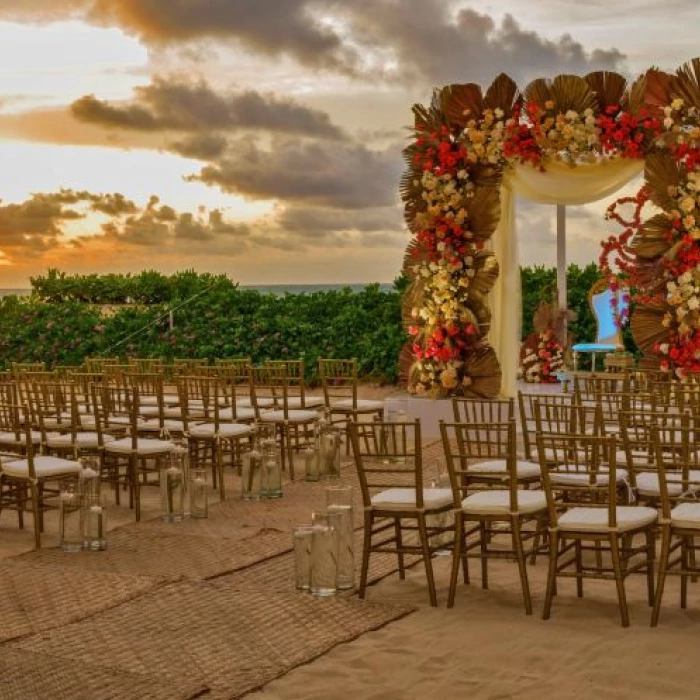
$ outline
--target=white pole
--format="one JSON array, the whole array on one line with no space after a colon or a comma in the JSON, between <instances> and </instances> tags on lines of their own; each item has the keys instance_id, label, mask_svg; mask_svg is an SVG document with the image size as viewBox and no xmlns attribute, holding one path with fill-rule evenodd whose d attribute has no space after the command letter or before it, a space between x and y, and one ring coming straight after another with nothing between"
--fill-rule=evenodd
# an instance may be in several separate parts
<instances>
[{"instance_id":1,"label":"white pole","mask_svg":"<svg viewBox=\"0 0 700 700\"><path fill-rule=\"evenodd\" d=\"M566 209L565 205L557 204L557 274L558 306L560 310L566 311L568 307L567 300L567 283L566 274L567 270L566 253ZM566 338L567 330L567 324L565 319L564 324L564 338Z\"/></svg>"}]
</instances>

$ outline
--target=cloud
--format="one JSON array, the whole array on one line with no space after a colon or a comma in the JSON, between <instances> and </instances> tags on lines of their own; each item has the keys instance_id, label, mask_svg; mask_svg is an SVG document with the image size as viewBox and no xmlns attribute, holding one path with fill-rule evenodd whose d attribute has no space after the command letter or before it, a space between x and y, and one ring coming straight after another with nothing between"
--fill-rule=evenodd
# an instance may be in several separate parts
<instances>
[{"instance_id":1,"label":"cloud","mask_svg":"<svg viewBox=\"0 0 700 700\"><path fill-rule=\"evenodd\" d=\"M587 51L567 33L554 42L524 28L508 13L499 26L490 16L465 7L454 12L455 3L448 0L355 0L345 11L355 39L366 46L391 47L395 53L398 74L405 80L427 80L434 83L465 82L489 82L501 71L507 72L517 81L528 81L540 74L563 73L580 73L600 69L617 69L625 58L617 49Z\"/></svg>"},{"instance_id":2,"label":"cloud","mask_svg":"<svg viewBox=\"0 0 700 700\"><path fill-rule=\"evenodd\" d=\"M141 131L174 131L197 132L215 130L251 129L337 139L343 136L342 131L332 123L325 112L307 107L292 99L250 90L238 92L218 93L203 80L195 82L179 78L171 79L156 77L150 85L134 88L135 98L131 103L115 105L91 95L84 96L71 104L72 114L80 121L111 127Z\"/></svg>"},{"instance_id":3,"label":"cloud","mask_svg":"<svg viewBox=\"0 0 700 700\"><path fill-rule=\"evenodd\" d=\"M368 208L356 210L346 210L315 207L289 206L284 208L277 219L278 226L287 231L305 233L337 231L350 232L372 232L403 231L405 227L403 217L402 208L398 206Z\"/></svg>"},{"instance_id":4,"label":"cloud","mask_svg":"<svg viewBox=\"0 0 700 700\"><path fill-rule=\"evenodd\" d=\"M228 140L223 136L219 134L198 134L178 141L174 141L167 144L167 149L176 152L184 157L208 161L213 160L221 156L227 148Z\"/></svg>"},{"instance_id":5,"label":"cloud","mask_svg":"<svg viewBox=\"0 0 700 700\"><path fill-rule=\"evenodd\" d=\"M243 139L233 142L219 161L205 167L190 179L256 199L279 199L325 207L352 209L394 205L397 198L397 184L402 168L399 144L380 151L371 150L360 144L348 143L333 143L283 138L273 139L269 149L262 149L257 142L250 139Z\"/></svg>"}]
</instances>

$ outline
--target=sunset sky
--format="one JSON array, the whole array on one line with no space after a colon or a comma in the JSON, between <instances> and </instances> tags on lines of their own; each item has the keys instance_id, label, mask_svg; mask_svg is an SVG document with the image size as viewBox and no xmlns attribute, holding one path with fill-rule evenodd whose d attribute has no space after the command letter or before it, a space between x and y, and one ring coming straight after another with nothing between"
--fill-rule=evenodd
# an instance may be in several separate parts
<instances>
[{"instance_id":1,"label":"sunset sky","mask_svg":"<svg viewBox=\"0 0 700 700\"><path fill-rule=\"evenodd\" d=\"M612 68L632 78L652 65L671 70L699 53L700 3L696 0L584 0L8 0L0 0L0 158L4 166L0 199L0 288L28 286L28 278L53 266L72 272L123 272L154 268L166 273L185 268L224 273L245 284L391 281L397 275L407 240L397 190L412 102L428 102L432 88L450 82L489 82L503 70L523 87L534 77ZM554 216L552 207L518 203L521 262L554 264ZM612 230L603 219L607 201L569 210L569 259L585 263L598 257L598 242Z\"/></svg>"}]
</instances>

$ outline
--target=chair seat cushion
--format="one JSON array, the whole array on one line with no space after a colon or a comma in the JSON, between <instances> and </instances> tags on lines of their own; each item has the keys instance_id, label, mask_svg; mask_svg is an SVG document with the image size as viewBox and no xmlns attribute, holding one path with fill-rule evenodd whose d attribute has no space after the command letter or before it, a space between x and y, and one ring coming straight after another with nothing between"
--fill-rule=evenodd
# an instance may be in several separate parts
<instances>
[{"instance_id":1,"label":"chair seat cushion","mask_svg":"<svg viewBox=\"0 0 700 700\"><path fill-rule=\"evenodd\" d=\"M136 453L140 456L166 454L173 450L175 446L171 441L143 438L136 439ZM111 442L105 446L105 451L109 453L128 454L132 452L132 439L128 437Z\"/></svg>"},{"instance_id":2,"label":"chair seat cushion","mask_svg":"<svg viewBox=\"0 0 700 700\"><path fill-rule=\"evenodd\" d=\"M572 351L577 352L600 352L607 351L611 352L617 350L617 345L613 344L587 343L579 343L572 346Z\"/></svg>"},{"instance_id":3,"label":"chair seat cushion","mask_svg":"<svg viewBox=\"0 0 700 700\"><path fill-rule=\"evenodd\" d=\"M256 402L259 408L270 408L274 407L275 403L274 399L270 397L259 397ZM252 399L248 398L241 398L236 401L237 407L246 408L250 408L253 406Z\"/></svg>"},{"instance_id":4,"label":"chair seat cushion","mask_svg":"<svg viewBox=\"0 0 700 700\"><path fill-rule=\"evenodd\" d=\"M318 415L317 412L308 410L289 410L287 413L287 420L290 422L309 422L318 419ZM264 422L284 422L285 420L284 410L274 410L261 414L260 420Z\"/></svg>"},{"instance_id":5,"label":"chair seat cushion","mask_svg":"<svg viewBox=\"0 0 700 700\"><path fill-rule=\"evenodd\" d=\"M658 473L652 472L644 472L637 475L636 479L637 485L637 491L639 495L645 496L660 497L660 492L659 477ZM680 496L683 492L681 481L682 477L680 472L666 472L668 496L675 497ZM692 469L689 473L689 480L694 483L689 483L688 490L691 494L700 492L700 471Z\"/></svg>"},{"instance_id":6,"label":"chair seat cushion","mask_svg":"<svg viewBox=\"0 0 700 700\"><path fill-rule=\"evenodd\" d=\"M248 435L252 432L251 426L237 423L220 423L218 434L222 437L236 437ZM189 431L189 435L194 438L214 438L216 434L216 426L212 423L206 423L191 427Z\"/></svg>"},{"instance_id":7,"label":"chair seat cushion","mask_svg":"<svg viewBox=\"0 0 700 700\"><path fill-rule=\"evenodd\" d=\"M243 407L236 406L236 415L235 420L251 420L255 418L255 412L253 408ZM219 415L220 420L230 421L234 419L232 408L225 408L220 410Z\"/></svg>"},{"instance_id":8,"label":"chair seat cushion","mask_svg":"<svg viewBox=\"0 0 700 700\"><path fill-rule=\"evenodd\" d=\"M95 432L79 432L75 434L75 445L80 448L95 449L98 447L98 434ZM69 448L73 446L73 437L71 433L57 435L51 435L47 436L46 444L50 448L56 449L65 448ZM103 440L104 444L115 440L111 435L104 435Z\"/></svg>"},{"instance_id":9,"label":"chair seat cushion","mask_svg":"<svg viewBox=\"0 0 700 700\"><path fill-rule=\"evenodd\" d=\"M484 515L507 515L511 514L510 494L509 490L498 490L494 489L473 493L462 501L462 508L465 514ZM517 512L523 514L534 513L546 509L547 505L545 493L539 490L517 490Z\"/></svg>"},{"instance_id":10,"label":"chair seat cushion","mask_svg":"<svg viewBox=\"0 0 700 700\"><path fill-rule=\"evenodd\" d=\"M131 424L131 419L127 416L110 416L107 421L109 427L129 427ZM139 418L136 423L138 429L149 424L146 420ZM83 419L83 425L85 422Z\"/></svg>"},{"instance_id":11,"label":"chair seat cushion","mask_svg":"<svg viewBox=\"0 0 700 700\"><path fill-rule=\"evenodd\" d=\"M472 473L472 471L482 473L486 475L492 474L497 475L506 475L506 469L507 461L499 459L476 463L468 466L467 471ZM516 477L521 479L539 477L540 475L540 466L535 463L522 460L516 460Z\"/></svg>"},{"instance_id":12,"label":"chair seat cushion","mask_svg":"<svg viewBox=\"0 0 700 700\"><path fill-rule=\"evenodd\" d=\"M146 418L153 417L158 417L160 410L158 406L153 406L147 405L139 407L139 412L142 417Z\"/></svg>"},{"instance_id":13,"label":"chair seat cushion","mask_svg":"<svg viewBox=\"0 0 700 700\"><path fill-rule=\"evenodd\" d=\"M36 476L40 478L48 478L54 476L76 474L80 472L81 468L80 463L74 461L52 456L41 455L34 458L34 465ZM2 465L2 470L5 475L18 478L29 476L29 462L26 458L19 460L7 462Z\"/></svg>"},{"instance_id":14,"label":"chair seat cushion","mask_svg":"<svg viewBox=\"0 0 700 700\"><path fill-rule=\"evenodd\" d=\"M559 529L563 531L582 532L605 532L609 531L608 522L608 509L604 507L597 508L593 507L574 507L559 517ZM657 521L657 511L653 508L642 506L617 506L616 513L618 530L622 532L636 529L650 525Z\"/></svg>"},{"instance_id":15,"label":"chair seat cushion","mask_svg":"<svg viewBox=\"0 0 700 700\"><path fill-rule=\"evenodd\" d=\"M416 508L416 491L412 488L391 488L380 492L371 497L371 505L384 509L395 509ZM424 508L429 509L434 509L443 507L452 503L453 499L452 489L426 488L423 491Z\"/></svg>"},{"instance_id":16,"label":"chair seat cushion","mask_svg":"<svg viewBox=\"0 0 700 700\"><path fill-rule=\"evenodd\" d=\"M168 419L164 419L162 428L175 432L184 432L184 424L182 420ZM152 433L161 429L160 422L157 420L147 421L146 425L139 429L140 432Z\"/></svg>"},{"instance_id":17,"label":"chair seat cushion","mask_svg":"<svg viewBox=\"0 0 700 700\"><path fill-rule=\"evenodd\" d=\"M302 404L301 397L288 397L287 404L289 409L308 409L319 408L325 404L323 397L315 396L305 396L303 406Z\"/></svg>"},{"instance_id":18,"label":"chair seat cushion","mask_svg":"<svg viewBox=\"0 0 700 700\"><path fill-rule=\"evenodd\" d=\"M26 440L24 431L20 431L19 435L19 439L17 439L14 433L0 433L0 445L10 445L16 447L25 444ZM39 444L41 440L41 433L37 431L31 431L31 439L33 444Z\"/></svg>"},{"instance_id":19,"label":"chair seat cushion","mask_svg":"<svg viewBox=\"0 0 700 700\"><path fill-rule=\"evenodd\" d=\"M700 529L700 502L696 503L685 502L687 503L681 503L674 507L671 513L671 519L672 525L681 528L687 528Z\"/></svg>"},{"instance_id":20,"label":"chair seat cushion","mask_svg":"<svg viewBox=\"0 0 700 700\"><path fill-rule=\"evenodd\" d=\"M590 483L589 472L585 471L577 471L574 465L561 465L550 471L549 474L551 483L557 486L584 486ZM601 467L596 477L595 485L599 486L603 486L609 483L609 475L606 467ZM627 481L628 477L628 472L623 469L616 469L616 479L617 483L623 483Z\"/></svg>"},{"instance_id":21,"label":"chair seat cushion","mask_svg":"<svg viewBox=\"0 0 700 700\"><path fill-rule=\"evenodd\" d=\"M649 453L643 450L631 450L632 466L641 467L646 467L653 463L653 456L650 457ZM627 454L623 449L616 452L616 464L625 464L629 465Z\"/></svg>"},{"instance_id":22,"label":"chair seat cushion","mask_svg":"<svg viewBox=\"0 0 700 700\"><path fill-rule=\"evenodd\" d=\"M332 403L331 408L335 410L364 411L379 411L384 409L384 402L379 400L361 399L357 399L356 404L356 408L354 408L352 399L342 399Z\"/></svg>"}]
</instances>

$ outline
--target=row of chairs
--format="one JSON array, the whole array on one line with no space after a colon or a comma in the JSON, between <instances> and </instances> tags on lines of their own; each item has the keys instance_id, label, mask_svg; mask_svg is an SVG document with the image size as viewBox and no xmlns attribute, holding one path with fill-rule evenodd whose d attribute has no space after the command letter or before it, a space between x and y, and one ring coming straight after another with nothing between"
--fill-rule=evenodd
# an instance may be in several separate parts
<instances>
[{"instance_id":1,"label":"row of chairs","mask_svg":"<svg viewBox=\"0 0 700 700\"><path fill-rule=\"evenodd\" d=\"M350 433L365 506L365 530L360 595L365 593L370 552L398 553L400 575L404 575L404 555L421 554L425 563L431 605L437 603L431 556L444 547L445 533L451 539L452 559L448 607L454 603L460 566L465 583L469 582L468 558L480 558L482 585L488 587L488 560L494 556L514 558L518 564L526 613L533 611L526 566L542 552L548 553L549 569L543 616L548 619L560 576L574 577L581 597L585 578L608 579L616 582L622 625L630 624L624 582L631 573L646 574L649 605L653 605L652 624L657 625L667 573L681 574L681 605L686 606L688 579L696 576L694 535L700 534L700 478L699 455L695 445L696 426L690 414L679 414L671 421L666 413L649 412L642 417L646 428L645 462L638 472L656 479L657 489L633 489L628 470L617 463L633 448L630 441L621 446L618 434L607 434L600 407L572 402L565 407L552 395L534 402L537 463L519 459L513 401L454 400L454 414L468 419L440 425L449 483L437 488L425 488L419 424L353 424ZM655 580L656 531L661 530L661 555ZM503 549L503 536L510 537L510 546ZM407 543L406 535L413 530L416 537ZM637 503L636 493L645 495Z\"/></svg>"}]
</instances>

